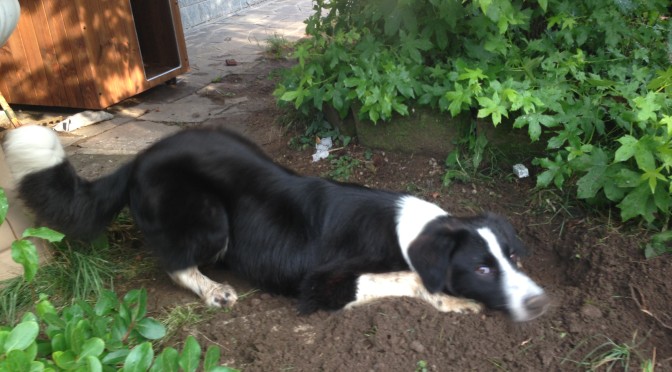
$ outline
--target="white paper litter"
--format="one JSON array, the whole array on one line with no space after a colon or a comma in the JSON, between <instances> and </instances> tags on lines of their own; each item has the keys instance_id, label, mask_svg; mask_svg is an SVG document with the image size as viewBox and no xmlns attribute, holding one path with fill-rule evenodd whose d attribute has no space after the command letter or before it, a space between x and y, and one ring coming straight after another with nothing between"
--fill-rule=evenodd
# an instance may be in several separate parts
<instances>
[{"instance_id":1,"label":"white paper litter","mask_svg":"<svg viewBox=\"0 0 672 372\"><path fill-rule=\"evenodd\" d=\"M70 132L85 126L112 119L114 116L108 112L102 111L84 111L68 117L62 121L56 124L53 129L57 131L66 132Z\"/></svg>"},{"instance_id":2,"label":"white paper litter","mask_svg":"<svg viewBox=\"0 0 672 372\"><path fill-rule=\"evenodd\" d=\"M316 145L316 152L312 156L313 162L316 162L329 156L329 151L333 145L331 137L325 137L320 140Z\"/></svg>"},{"instance_id":3,"label":"white paper litter","mask_svg":"<svg viewBox=\"0 0 672 372\"><path fill-rule=\"evenodd\" d=\"M529 172L527 168L522 164L516 164L514 165L513 166L513 173L519 178L524 178L529 176Z\"/></svg>"}]
</instances>

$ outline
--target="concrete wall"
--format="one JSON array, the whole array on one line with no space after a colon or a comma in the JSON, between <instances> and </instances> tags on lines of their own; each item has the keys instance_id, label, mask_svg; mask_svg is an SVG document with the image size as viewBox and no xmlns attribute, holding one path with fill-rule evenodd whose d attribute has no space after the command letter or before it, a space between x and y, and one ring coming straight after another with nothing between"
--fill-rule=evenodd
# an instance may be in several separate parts
<instances>
[{"instance_id":1,"label":"concrete wall","mask_svg":"<svg viewBox=\"0 0 672 372\"><path fill-rule=\"evenodd\" d=\"M186 30L198 25L212 21L222 17L229 16L245 8L263 3L268 0L178 0L184 30Z\"/></svg>"}]
</instances>

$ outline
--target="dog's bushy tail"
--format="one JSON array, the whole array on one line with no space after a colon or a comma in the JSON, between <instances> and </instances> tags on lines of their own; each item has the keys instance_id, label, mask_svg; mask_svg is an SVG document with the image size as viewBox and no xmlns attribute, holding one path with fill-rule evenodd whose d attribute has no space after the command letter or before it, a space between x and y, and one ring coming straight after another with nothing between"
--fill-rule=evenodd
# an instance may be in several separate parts
<instances>
[{"instance_id":1,"label":"dog's bushy tail","mask_svg":"<svg viewBox=\"0 0 672 372\"><path fill-rule=\"evenodd\" d=\"M36 223L51 227L71 237L89 239L101 233L104 229L128 202L128 182L132 169L132 163L123 166L113 173L93 181L89 181L78 176L74 168L66 158L63 148L54 131L48 128L37 126L26 126L8 132L3 145L6 161L17 183L19 195L27 207L36 214Z\"/></svg>"}]
</instances>

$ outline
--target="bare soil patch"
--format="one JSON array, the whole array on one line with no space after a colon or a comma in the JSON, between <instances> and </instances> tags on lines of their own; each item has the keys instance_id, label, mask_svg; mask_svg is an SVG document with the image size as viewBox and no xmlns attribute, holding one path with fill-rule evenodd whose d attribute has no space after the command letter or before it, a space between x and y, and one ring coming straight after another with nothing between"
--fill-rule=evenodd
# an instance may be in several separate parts
<instances>
[{"instance_id":1,"label":"bare soil patch","mask_svg":"<svg viewBox=\"0 0 672 372\"><path fill-rule=\"evenodd\" d=\"M576 362L596 361L586 356L608 341L633 346L630 367L639 370L643 359L654 359L658 370L672 370L672 266L669 255L646 261L641 250L646 237L638 230L613 223L605 218L592 216L575 207L568 213L553 192L533 192L534 180L510 178L457 183L447 188L441 188L442 160L419 155L395 154L366 149L354 144L334 153L336 157L346 155L360 161L349 180L373 187L410 192L437 203L454 214L466 215L489 210L508 216L532 254L524 261L525 270L553 297L553 309L540 319L521 324L513 323L502 313L490 311L475 315L443 314L421 302L410 299L390 299L348 311L321 312L308 316L298 316L294 300L257 291L251 292L230 310L210 313L204 322L183 326L174 337L175 344L191 333L204 345L216 344L222 347L224 364L247 371L429 371L504 370L510 371L587 370ZM305 175L326 175L333 169L329 161L312 162L310 149L299 151L287 145L296 133L284 129L275 121L282 114L271 95L274 86L273 75L282 62L260 61L246 74L230 75L214 85L224 94L213 101L238 99L237 110L226 120L208 123L236 128L257 141L277 161ZM156 271L123 286L143 286L148 288L154 316L175 306L198 301L193 295L173 285L165 274ZM204 270L212 277L233 282L240 294L254 289L213 266ZM609 350L605 347L596 351L594 357Z\"/></svg>"}]
</instances>

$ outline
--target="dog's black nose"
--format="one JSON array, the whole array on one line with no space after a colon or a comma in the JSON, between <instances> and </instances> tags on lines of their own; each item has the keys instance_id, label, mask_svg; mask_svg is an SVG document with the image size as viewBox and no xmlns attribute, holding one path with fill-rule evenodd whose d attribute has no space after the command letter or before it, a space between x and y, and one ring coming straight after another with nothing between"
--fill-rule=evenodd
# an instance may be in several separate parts
<instances>
[{"instance_id":1,"label":"dog's black nose","mask_svg":"<svg viewBox=\"0 0 672 372\"><path fill-rule=\"evenodd\" d=\"M547 309L550 303L550 298L546 294L542 293L542 294L529 297L525 299L524 303L525 307L529 314L531 319L535 318L543 314Z\"/></svg>"}]
</instances>

